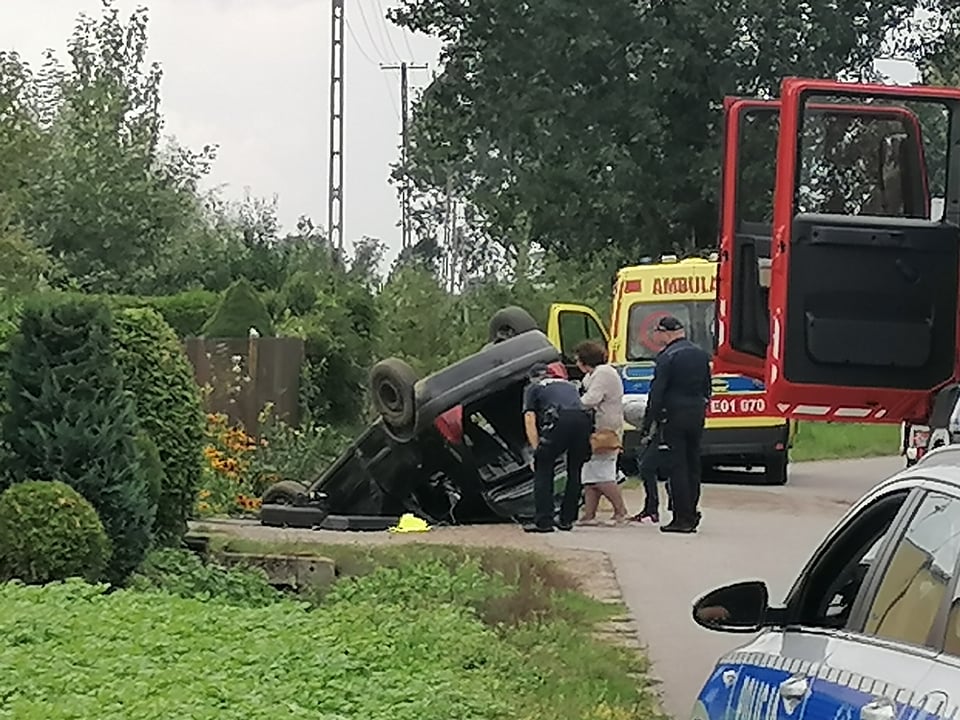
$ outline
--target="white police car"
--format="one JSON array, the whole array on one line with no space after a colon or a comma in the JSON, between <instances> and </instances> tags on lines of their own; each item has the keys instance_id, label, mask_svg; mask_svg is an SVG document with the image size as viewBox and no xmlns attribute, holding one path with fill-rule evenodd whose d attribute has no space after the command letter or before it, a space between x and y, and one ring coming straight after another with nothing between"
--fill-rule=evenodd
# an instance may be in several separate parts
<instances>
[{"instance_id":1,"label":"white police car","mask_svg":"<svg viewBox=\"0 0 960 720\"><path fill-rule=\"evenodd\" d=\"M848 511L815 552L781 606L769 607L766 584L757 580L737 583L709 592L694 603L694 621L708 629L759 635L747 644L721 658L698 697L693 713L694 720L918 720L927 718L960 719L960 447L950 446L930 452L919 462L872 489Z\"/></svg>"}]
</instances>

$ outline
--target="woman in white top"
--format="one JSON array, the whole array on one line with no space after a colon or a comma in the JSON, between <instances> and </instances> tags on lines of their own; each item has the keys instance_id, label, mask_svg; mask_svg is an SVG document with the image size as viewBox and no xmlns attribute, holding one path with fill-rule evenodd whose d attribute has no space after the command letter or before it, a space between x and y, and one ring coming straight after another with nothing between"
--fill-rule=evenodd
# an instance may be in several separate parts
<instances>
[{"instance_id":1,"label":"woman in white top","mask_svg":"<svg viewBox=\"0 0 960 720\"><path fill-rule=\"evenodd\" d=\"M577 346L574 353L578 367L584 373L582 403L589 410L594 411L594 432L591 438L592 458L584 465L582 479L585 496L584 514L580 521L582 525L597 524L596 514L601 496L606 497L613 506L613 523L625 525L628 521L628 514L617 479L617 460L621 448L624 418L622 405L623 387L619 372L606 362L606 350L601 344L587 341Z\"/></svg>"}]
</instances>

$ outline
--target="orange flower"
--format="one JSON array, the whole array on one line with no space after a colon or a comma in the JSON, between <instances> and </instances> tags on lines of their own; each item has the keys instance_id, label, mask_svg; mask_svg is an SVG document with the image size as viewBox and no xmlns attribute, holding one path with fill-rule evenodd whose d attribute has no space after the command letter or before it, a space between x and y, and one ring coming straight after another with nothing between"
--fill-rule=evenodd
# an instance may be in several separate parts
<instances>
[{"instance_id":1,"label":"orange flower","mask_svg":"<svg viewBox=\"0 0 960 720\"><path fill-rule=\"evenodd\" d=\"M236 500L238 504L242 509L250 511L260 509L262 502L260 498L249 497L243 494L237 496Z\"/></svg>"}]
</instances>

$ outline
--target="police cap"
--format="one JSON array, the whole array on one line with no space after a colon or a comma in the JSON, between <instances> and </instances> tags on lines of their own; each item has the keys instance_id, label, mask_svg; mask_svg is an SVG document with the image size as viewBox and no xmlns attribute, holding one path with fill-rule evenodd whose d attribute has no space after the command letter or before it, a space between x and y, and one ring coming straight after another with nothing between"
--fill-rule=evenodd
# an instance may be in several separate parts
<instances>
[{"instance_id":1,"label":"police cap","mask_svg":"<svg viewBox=\"0 0 960 720\"><path fill-rule=\"evenodd\" d=\"M672 332L684 329L684 326L682 322L674 316L667 315L660 318L655 328L656 330L668 332Z\"/></svg>"}]
</instances>

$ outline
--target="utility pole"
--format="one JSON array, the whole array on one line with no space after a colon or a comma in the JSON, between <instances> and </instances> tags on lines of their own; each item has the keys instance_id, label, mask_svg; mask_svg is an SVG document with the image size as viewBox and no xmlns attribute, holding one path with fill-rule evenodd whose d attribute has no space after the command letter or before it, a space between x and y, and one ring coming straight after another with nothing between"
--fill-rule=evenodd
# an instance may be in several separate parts
<instances>
[{"instance_id":1,"label":"utility pole","mask_svg":"<svg viewBox=\"0 0 960 720\"><path fill-rule=\"evenodd\" d=\"M344 130L343 121L344 99L344 0L331 0L332 13L330 82L328 203L328 238L331 254L336 250L342 253L344 241L343 228L343 144Z\"/></svg>"},{"instance_id":2,"label":"utility pole","mask_svg":"<svg viewBox=\"0 0 960 720\"><path fill-rule=\"evenodd\" d=\"M427 64L417 65L401 61L400 65L394 65L380 64L381 70L400 70L401 116L401 166L403 173L403 179L401 189L401 211L402 247L406 250L411 244L409 216L409 183L407 179L408 122L409 107L408 94L408 70L427 70Z\"/></svg>"}]
</instances>

